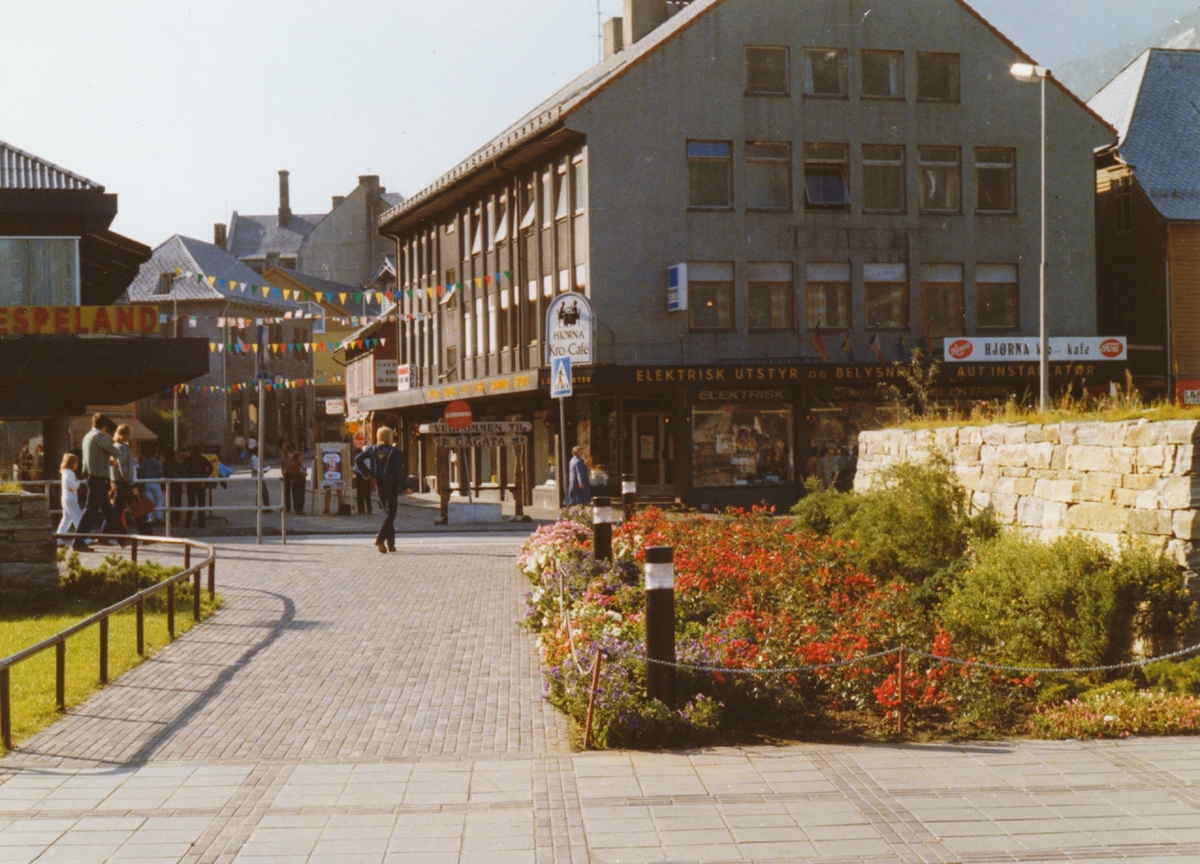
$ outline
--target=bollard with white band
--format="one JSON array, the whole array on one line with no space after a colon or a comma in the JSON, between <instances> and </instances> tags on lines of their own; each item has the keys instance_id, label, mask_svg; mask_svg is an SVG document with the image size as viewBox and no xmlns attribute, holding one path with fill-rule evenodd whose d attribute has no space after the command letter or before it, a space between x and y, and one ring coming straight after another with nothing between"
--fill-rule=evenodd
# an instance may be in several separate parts
<instances>
[{"instance_id":1,"label":"bollard with white band","mask_svg":"<svg viewBox=\"0 0 1200 864\"><path fill-rule=\"evenodd\" d=\"M648 659L647 668L647 697L659 700L673 709L675 700L675 616L673 547L655 546L645 548L645 575L646 645Z\"/></svg>"},{"instance_id":2,"label":"bollard with white band","mask_svg":"<svg viewBox=\"0 0 1200 864\"><path fill-rule=\"evenodd\" d=\"M598 496L593 499L593 542L594 556L595 560L612 561L612 527L613 517L610 497Z\"/></svg>"},{"instance_id":3,"label":"bollard with white band","mask_svg":"<svg viewBox=\"0 0 1200 864\"><path fill-rule=\"evenodd\" d=\"M636 474L623 474L621 486L624 515L625 520L631 519L635 511L637 487L636 478Z\"/></svg>"}]
</instances>

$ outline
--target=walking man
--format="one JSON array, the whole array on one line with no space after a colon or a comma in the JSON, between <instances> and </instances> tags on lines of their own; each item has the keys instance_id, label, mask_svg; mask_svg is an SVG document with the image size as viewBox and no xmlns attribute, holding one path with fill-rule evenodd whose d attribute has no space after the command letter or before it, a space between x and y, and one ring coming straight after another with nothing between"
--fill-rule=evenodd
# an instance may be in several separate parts
<instances>
[{"instance_id":1,"label":"walking man","mask_svg":"<svg viewBox=\"0 0 1200 864\"><path fill-rule=\"evenodd\" d=\"M101 534L125 534L119 513L110 499L110 464L121 454L110 436L116 431L116 424L102 412L93 415L93 427L83 438L81 472L87 481L87 496L85 509L77 531L83 536L99 522ZM77 551L91 551L84 537L79 537L72 546Z\"/></svg>"},{"instance_id":2,"label":"walking man","mask_svg":"<svg viewBox=\"0 0 1200 864\"><path fill-rule=\"evenodd\" d=\"M376 434L377 446L364 448L355 458L355 468L361 474L374 478L385 517L374 542L379 553L395 552L395 524L398 496L401 489L408 495L407 480L402 454L393 446L394 432L389 427L380 427Z\"/></svg>"},{"instance_id":3,"label":"walking man","mask_svg":"<svg viewBox=\"0 0 1200 864\"><path fill-rule=\"evenodd\" d=\"M183 475L190 480L186 484L188 508L184 524L186 528L190 528L194 508L198 508L198 526L202 529L206 527L206 484L202 482L191 482L198 478L206 478L212 475L212 466L208 459L204 457L201 445L197 443L191 446L191 451L183 463Z\"/></svg>"}]
</instances>

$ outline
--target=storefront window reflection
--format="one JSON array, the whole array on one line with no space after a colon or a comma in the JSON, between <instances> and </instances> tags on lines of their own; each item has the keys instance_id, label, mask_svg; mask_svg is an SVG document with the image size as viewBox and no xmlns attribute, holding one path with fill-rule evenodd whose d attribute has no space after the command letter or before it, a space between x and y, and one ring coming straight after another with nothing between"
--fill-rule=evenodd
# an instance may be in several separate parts
<instances>
[{"instance_id":1,"label":"storefront window reflection","mask_svg":"<svg viewBox=\"0 0 1200 864\"><path fill-rule=\"evenodd\" d=\"M698 487L787 484L793 482L793 419L791 407L760 403L727 403L710 406L697 406L692 408L693 468L693 483Z\"/></svg>"}]
</instances>

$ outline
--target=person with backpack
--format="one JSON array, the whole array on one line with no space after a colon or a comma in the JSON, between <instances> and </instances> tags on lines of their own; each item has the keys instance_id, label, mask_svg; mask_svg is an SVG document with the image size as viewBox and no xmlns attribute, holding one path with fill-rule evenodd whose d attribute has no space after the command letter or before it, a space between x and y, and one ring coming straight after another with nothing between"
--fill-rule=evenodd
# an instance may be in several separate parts
<instances>
[{"instance_id":1,"label":"person with backpack","mask_svg":"<svg viewBox=\"0 0 1200 864\"><path fill-rule=\"evenodd\" d=\"M375 539L375 546L381 554L395 551L395 521L398 497L401 489L408 493L406 473L401 452L393 446L394 431L387 427L380 427L376 433L376 446L364 448L355 458L355 468L362 475L374 478L384 515L384 520Z\"/></svg>"}]
</instances>

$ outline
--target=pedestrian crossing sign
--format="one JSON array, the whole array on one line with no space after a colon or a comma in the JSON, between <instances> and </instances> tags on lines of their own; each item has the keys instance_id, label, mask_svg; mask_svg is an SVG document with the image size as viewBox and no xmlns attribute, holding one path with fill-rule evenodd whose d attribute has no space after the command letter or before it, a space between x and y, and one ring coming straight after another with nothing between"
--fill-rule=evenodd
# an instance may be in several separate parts
<instances>
[{"instance_id":1,"label":"pedestrian crossing sign","mask_svg":"<svg viewBox=\"0 0 1200 864\"><path fill-rule=\"evenodd\" d=\"M554 357L551 362L551 398L565 398L573 395L573 386L570 356Z\"/></svg>"}]
</instances>

